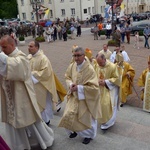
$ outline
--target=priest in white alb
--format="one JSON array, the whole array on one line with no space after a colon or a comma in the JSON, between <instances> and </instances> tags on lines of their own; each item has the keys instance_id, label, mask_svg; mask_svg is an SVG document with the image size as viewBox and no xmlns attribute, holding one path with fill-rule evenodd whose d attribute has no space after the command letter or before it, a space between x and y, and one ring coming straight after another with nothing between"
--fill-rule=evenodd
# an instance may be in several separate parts
<instances>
[{"instance_id":1,"label":"priest in white alb","mask_svg":"<svg viewBox=\"0 0 150 150\"><path fill-rule=\"evenodd\" d=\"M2 37L0 41L0 45L3 52L0 53L0 86L1 94L0 96L1 100L2 122L4 122L6 126L6 136L8 140L7 143L12 150L22 150L27 149L27 150L31 149L30 139L34 139L37 144L40 144L41 149L46 149L53 144L54 139L54 135L52 129L45 124L42 120L39 108L37 102L35 93L33 85L31 78L31 72L29 62L25 54L21 51L15 48L15 41L10 36L6 35L6 36Z\"/></svg>"}]
</instances>

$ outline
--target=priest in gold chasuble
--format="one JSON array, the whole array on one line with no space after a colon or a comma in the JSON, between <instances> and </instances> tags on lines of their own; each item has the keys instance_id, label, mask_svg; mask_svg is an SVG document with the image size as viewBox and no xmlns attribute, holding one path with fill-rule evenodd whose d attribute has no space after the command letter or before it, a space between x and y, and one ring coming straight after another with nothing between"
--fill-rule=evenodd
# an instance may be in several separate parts
<instances>
[{"instance_id":1,"label":"priest in gold chasuble","mask_svg":"<svg viewBox=\"0 0 150 150\"><path fill-rule=\"evenodd\" d=\"M101 124L102 122L101 129L106 129L112 126L115 122L117 110L117 106L119 95L119 90L120 82L118 73L116 65L107 60L106 59L104 54L101 54L99 52L96 59L98 64L96 68L96 72L99 79L100 96L100 100L102 108L102 117L99 121Z\"/></svg>"},{"instance_id":2,"label":"priest in gold chasuble","mask_svg":"<svg viewBox=\"0 0 150 150\"><path fill-rule=\"evenodd\" d=\"M92 138L93 139L94 139L97 133L97 119L101 119L101 108L100 101L99 96L100 98L100 93L98 83L98 79L96 75L95 71L91 64L86 60L85 55L83 48L79 47L78 47L73 51L73 56L75 61L70 64L66 72L65 77L68 89L67 100L66 109L65 107L64 113L60 121L59 126L59 127L63 127L66 128L70 138L74 138L78 135L84 138L84 139L82 143L84 144L88 144Z\"/></svg>"},{"instance_id":3,"label":"priest in gold chasuble","mask_svg":"<svg viewBox=\"0 0 150 150\"><path fill-rule=\"evenodd\" d=\"M141 98L143 101L143 110L149 112L150 112L150 55L148 58L148 68L144 70L138 80L138 86L142 87L141 88L142 93Z\"/></svg>"},{"instance_id":4,"label":"priest in gold chasuble","mask_svg":"<svg viewBox=\"0 0 150 150\"><path fill-rule=\"evenodd\" d=\"M115 63L117 66L118 71L120 79L121 84L120 89L120 99L121 103L120 105L122 108L124 104L125 104L127 100L127 95L128 97L131 93L132 95L132 88L133 80L135 75L135 71L131 65L127 62L125 62L123 57L122 54L123 53L117 53L116 56Z\"/></svg>"},{"instance_id":5,"label":"priest in gold chasuble","mask_svg":"<svg viewBox=\"0 0 150 150\"><path fill-rule=\"evenodd\" d=\"M54 139L54 135L52 129L45 124L42 120L38 104L37 103L35 92L32 81L31 76L31 72L29 62L26 55L22 51L15 47L15 41L9 36L7 35L2 37L0 42L1 48L3 52L0 53L0 91L0 95L2 116L2 120L5 124L6 130L6 139L9 141L6 141L11 149L12 150L18 150L31 149L30 139L33 139L40 145L41 149L46 149L53 144Z\"/></svg>"},{"instance_id":6,"label":"priest in gold chasuble","mask_svg":"<svg viewBox=\"0 0 150 150\"><path fill-rule=\"evenodd\" d=\"M57 90L56 92L56 87L53 70L51 64L49 60L43 52L39 48L40 46L38 42L32 41L29 43L29 47L28 49L30 54L28 56L28 60L29 58L32 74L32 79L33 81L36 94L38 103L41 111L42 118L48 125L51 119L53 118L53 110L57 109L56 108L56 105L58 101Z\"/></svg>"}]
</instances>

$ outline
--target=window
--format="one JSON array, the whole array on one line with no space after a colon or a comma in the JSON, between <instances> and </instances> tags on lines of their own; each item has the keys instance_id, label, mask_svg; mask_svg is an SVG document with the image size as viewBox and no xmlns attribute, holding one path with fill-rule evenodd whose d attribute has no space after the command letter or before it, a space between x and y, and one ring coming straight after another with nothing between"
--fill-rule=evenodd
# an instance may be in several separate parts
<instances>
[{"instance_id":1,"label":"window","mask_svg":"<svg viewBox=\"0 0 150 150\"><path fill-rule=\"evenodd\" d=\"M26 13L22 13L23 20L26 20Z\"/></svg>"},{"instance_id":2,"label":"window","mask_svg":"<svg viewBox=\"0 0 150 150\"><path fill-rule=\"evenodd\" d=\"M60 2L64 2L64 0L60 0Z\"/></svg>"},{"instance_id":3,"label":"window","mask_svg":"<svg viewBox=\"0 0 150 150\"><path fill-rule=\"evenodd\" d=\"M103 6L101 6L101 14L103 11Z\"/></svg>"},{"instance_id":4,"label":"window","mask_svg":"<svg viewBox=\"0 0 150 150\"><path fill-rule=\"evenodd\" d=\"M88 7L88 14L91 14L91 9L92 8Z\"/></svg>"},{"instance_id":5,"label":"window","mask_svg":"<svg viewBox=\"0 0 150 150\"><path fill-rule=\"evenodd\" d=\"M95 10L93 6L92 9L92 13L95 14Z\"/></svg>"},{"instance_id":6,"label":"window","mask_svg":"<svg viewBox=\"0 0 150 150\"><path fill-rule=\"evenodd\" d=\"M74 16L75 14L75 8L71 8L71 15Z\"/></svg>"},{"instance_id":7,"label":"window","mask_svg":"<svg viewBox=\"0 0 150 150\"><path fill-rule=\"evenodd\" d=\"M21 0L21 5L24 6L24 0Z\"/></svg>"},{"instance_id":8,"label":"window","mask_svg":"<svg viewBox=\"0 0 150 150\"><path fill-rule=\"evenodd\" d=\"M34 20L34 17L35 13L31 12L31 20Z\"/></svg>"},{"instance_id":9,"label":"window","mask_svg":"<svg viewBox=\"0 0 150 150\"><path fill-rule=\"evenodd\" d=\"M50 10L50 17L53 18L53 12L54 11Z\"/></svg>"},{"instance_id":10,"label":"window","mask_svg":"<svg viewBox=\"0 0 150 150\"><path fill-rule=\"evenodd\" d=\"M84 14L87 13L87 9L84 9Z\"/></svg>"},{"instance_id":11,"label":"window","mask_svg":"<svg viewBox=\"0 0 150 150\"><path fill-rule=\"evenodd\" d=\"M65 9L61 9L61 15L64 16L65 16Z\"/></svg>"},{"instance_id":12,"label":"window","mask_svg":"<svg viewBox=\"0 0 150 150\"><path fill-rule=\"evenodd\" d=\"M41 3L44 3L44 0L41 0Z\"/></svg>"},{"instance_id":13,"label":"window","mask_svg":"<svg viewBox=\"0 0 150 150\"><path fill-rule=\"evenodd\" d=\"M52 0L49 0L49 4L52 4Z\"/></svg>"}]
</instances>

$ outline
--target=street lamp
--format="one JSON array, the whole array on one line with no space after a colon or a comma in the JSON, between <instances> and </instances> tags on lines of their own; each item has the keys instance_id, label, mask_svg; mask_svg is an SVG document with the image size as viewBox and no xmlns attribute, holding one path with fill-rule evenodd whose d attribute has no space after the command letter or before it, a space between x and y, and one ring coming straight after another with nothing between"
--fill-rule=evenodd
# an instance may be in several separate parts
<instances>
[{"instance_id":1,"label":"street lamp","mask_svg":"<svg viewBox=\"0 0 150 150\"><path fill-rule=\"evenodd\" d=\"M42 0L30 0L32 7L36 14L36 20L38 24L38 10L40 9L41 1Z\"/></svg>"}]
</instances>

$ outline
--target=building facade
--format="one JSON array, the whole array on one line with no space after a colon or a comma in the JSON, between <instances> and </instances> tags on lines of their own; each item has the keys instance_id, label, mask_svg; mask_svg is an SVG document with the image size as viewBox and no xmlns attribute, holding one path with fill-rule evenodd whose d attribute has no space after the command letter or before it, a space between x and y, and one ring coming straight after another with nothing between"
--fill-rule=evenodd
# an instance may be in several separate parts
<instances>
[{"instance_id":1,"label":"building facade","mask_svg":"<svg viewBox=\"0 0 150 150\"><path fill-rule=\"evenodd\" d=\"M20 20L26 20L38 22L37 21L41 20L39 19L43 19L47 8L49 9L49 12L47 18L53 21L57 18L61 18L59 19L62 20L65 18L78 18L81 20L86 20L86 18L90 18L92 15L97 14L101 14L104 18L105 14L105 9L107 6L105 0L17 0ZM123 0L123 3L125 7L125 12L126 14L130 14L133 12L139 13L147 11L150 11L150 0ZM41 3L36 3L38 1ZM31 3L34 2L34 5Z\"/></svg>"},{"instance_id":2,"label":"building facade","mask_svg":"<svg viewBox=\"0 0 150 150\"><path fill-rule=\"evenodd\" d=\"M126 14L137 13L142 13L148 11L150 11L150 0L124 0L123 2L125 5L125 12Z\"/></svg>"},{"instance_id":3,"label":"building facade","mask_svg":"<svg viewBox=\"0 0 150 150\"><path fill-rule=\"evenodd\" d=\"M21 20L37 21L37 17L38 19L39 20L44 18L46 8L50 9L49 10L48 19L51 19L53 22L56 18L60 18L60 20L63 20L65 18L75 18L76 20L77 16L80 20L86 20L86 18L90 18L91 16L95 14L94 1L95 0L17 0L18 6L19 16ZM41 3L36 3L38 1ZM31 3L34 2L34 5Z\"/></svg>"}]
</instances>

